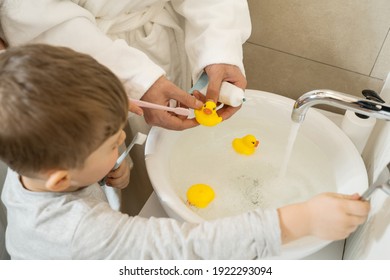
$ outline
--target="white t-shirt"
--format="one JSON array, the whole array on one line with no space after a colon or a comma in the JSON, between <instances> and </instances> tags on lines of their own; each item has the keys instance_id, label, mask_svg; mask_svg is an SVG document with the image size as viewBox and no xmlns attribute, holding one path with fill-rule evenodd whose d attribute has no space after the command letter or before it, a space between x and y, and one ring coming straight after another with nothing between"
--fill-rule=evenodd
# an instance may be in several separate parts
<instances>
[{"instance_id":1,"label":"white t-shirt","mask_svg":"<svg viewBox=\"0 0 390 280\"><path fill-rule=\"evenodd\" d=\"M280 254L281 250L281 241L278 215L276 210L258 210L231 217L205 222L198 224L184 223L168 218L150 218L132 217L114 210L109 205L104 192L101 187L95 184L78 191L58 193L50 192L32 192L25 189L20 182L18 174L9 169L2 194L2 200L7 209L8 225L6 231L6 243L7 249L12 259L250 259L263 258Z\"/></svg>"}]
</instances>

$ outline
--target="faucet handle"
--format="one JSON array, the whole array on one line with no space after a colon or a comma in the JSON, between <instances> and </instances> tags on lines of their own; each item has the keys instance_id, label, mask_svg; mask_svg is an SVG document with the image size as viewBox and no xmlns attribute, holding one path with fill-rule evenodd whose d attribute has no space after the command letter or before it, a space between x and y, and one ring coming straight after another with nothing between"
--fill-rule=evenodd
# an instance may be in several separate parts
<instances>
[{"instance_id":1,"label":"faucet handle","mask_svg":"<svg viewBox=\"0 0 390 280\"><path fill-rule=\"evenodd\" d=\"M367 89L366 89L362 91L362 93L366 98L366 99L375 101L381 103L385 103L385 100L384 100L380 97L378 93L373 90Z\"/></svg>"},{"instance_id":2,"label":"faucet handle","mask_svg":"<svg viewBox=\"0 0 390 280\"><path fill-rule=\"evenodd\" d=\"M362 91L363 96L368 100L370 100L381 103L385 103L385 101L380 97L378 93L373 90L367 89L366 89ZM367 116L359 113L355 113L356 116L362 119L366 119L370 117Z\"/></svg>"}]
</instances>

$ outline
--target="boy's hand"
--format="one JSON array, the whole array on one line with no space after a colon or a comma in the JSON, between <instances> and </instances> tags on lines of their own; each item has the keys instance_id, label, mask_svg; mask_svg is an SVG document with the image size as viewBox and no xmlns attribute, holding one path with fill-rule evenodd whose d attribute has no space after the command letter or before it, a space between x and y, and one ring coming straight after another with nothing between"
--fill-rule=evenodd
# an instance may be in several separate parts
<instances>
[{"instance_id":1,"label":"boy's hand","mask_svg":"<svg viewBox=\"0 0 390 280\"><path fill-rule=\"evenodd\" d=\"M129 162L125 159L120 166L115 170L109 172L107 176L106 185L115 188L119 189L123 189L127 187L130 181L130 172L131 168Z\"/></svg>"},{"instance_id":2,"label":"boy's hand","mask_svg":"<svg viewBox=\"0 0 390 280\"><path fill-rule=\"evenodd\" d=\"M334 193L324 193L313 198L306 203L310 221L310 230L311 234L323 239L334 240L344 239L357 229L357 227L366 221L370 208L369 202L360 200L358 195L346 195Z\"/></svg>"},{"instance_id":3,"label":"boy's hand","mask_svg":"<svg viewBox=\"0 0 390 280\"><path fill-rule=\"evenodd\" d=\"M347 238L352 232L356 230L358 226L366 221L370 208L369 202L360 200L360 196L356 194L354 195L345 195L334 193L324 193L314 197L306 202L289 205L278 209L282 237L282 243L286 243L305 236L312 235L327 240L339 240Z\"/></svg>"}]
</instances>

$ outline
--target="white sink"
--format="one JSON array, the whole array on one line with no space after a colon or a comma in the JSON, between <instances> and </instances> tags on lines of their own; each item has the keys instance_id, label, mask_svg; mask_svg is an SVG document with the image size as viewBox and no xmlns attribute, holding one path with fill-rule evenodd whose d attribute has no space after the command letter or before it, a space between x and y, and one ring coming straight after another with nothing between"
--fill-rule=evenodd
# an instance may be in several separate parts
<instances>
[{"instance_id":1,"label":"white sink","mask_svg":"<svg viewBox=\"0 0 390 280\"><path fill-rule=\"evenodd\" d=\"M164 209L169 216L183 221L196 222L232 215L258 207L277 207L291 203L305 200L320 192L361 193L367 188L367 174L362 158L348 137L332 122L320 113L310 108L305 120L299 129L285 177L278 177L284 159L291 126L290 116L294 100L267 92L246 90L247 101L239 111L230 119L214 127L201 126L181 132L154 127L150 130L145 149L146 166L153 187ZM311 237L306 237L283 246L281 259L299 259L311 254L324 247L330 242ZM186 205L186 191L192 185L199 183L209 184L214 190L217 196L206 208L200 209ZM234 151L231 144L234 138L242 137L247 134L254 134L261 143L253 155L243 156Z\"/></svg>"}]
</instances>

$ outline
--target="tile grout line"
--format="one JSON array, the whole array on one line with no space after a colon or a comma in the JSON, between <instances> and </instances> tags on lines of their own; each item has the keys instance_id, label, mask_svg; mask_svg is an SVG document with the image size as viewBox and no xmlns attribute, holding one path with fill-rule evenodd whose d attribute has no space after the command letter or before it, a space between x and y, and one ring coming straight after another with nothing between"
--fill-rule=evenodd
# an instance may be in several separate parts
<instances>
[{"instance_id":1,"label":"tile grout line","mask_svg":"<svg viewBox=\"0 0 390 280\"><path fill-rule=\"evenodd\" d=\"M373 72L376 65L378 61L380 55L382 51L386 41L389 35L390 29L390 28L389 28L385 37L380 48L376 58L371 69L369 76L371 77L372 73Z\"/></svg>"},{"instance_id":2,"label":"tile grout line","mask_svg":"<svg viewBox=\"0 0 390 280\"><path fill-rule=\"evenodd\" d=\"M329 64L319 61L315 60L305 57L290 53L273 48L262 45L256 44L249 41L248 41L245 43L261 47L274 51L285 54L293 56L299 58L309 61L321 64L327 66L335 68L346 71L352 73L357 74L362 76L372 78L372 79L383 80L381 79L376 77L372 77L368 75L358 72L347 69L337 66Z\"/></svg>"}]
</instances>

